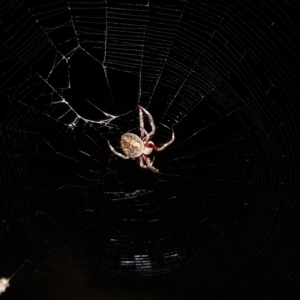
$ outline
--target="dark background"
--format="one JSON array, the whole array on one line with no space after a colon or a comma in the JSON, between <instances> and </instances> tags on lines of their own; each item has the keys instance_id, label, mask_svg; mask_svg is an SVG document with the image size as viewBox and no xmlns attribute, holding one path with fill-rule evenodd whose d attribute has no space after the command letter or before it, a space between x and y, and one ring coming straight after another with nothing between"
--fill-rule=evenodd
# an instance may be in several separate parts
<instances>
[{"instance_id":1,"label":"dark background","mask_svg":"<svg viewBox=\"0 0 300 300\"><path fill-rule=\"evenodd\" d=\"M1 1L0 26L0 277L11 278L9 287L1 297L12 300L27 296L31 299L296 299L299 294L299 95L300 72L299 53L299 3L295 1L258 1L181 1L165 4L160 1L111 2L23 1ZM177 139L165 151L153 154L159 174L140 168L137 161L119 159L108 149L107 140L118 150L120 135L126 132L139 134L138 105L145 107L153 116L157 129L153 140L158 146L169 140L173 128Z\"/></svg>"}]
</instances>

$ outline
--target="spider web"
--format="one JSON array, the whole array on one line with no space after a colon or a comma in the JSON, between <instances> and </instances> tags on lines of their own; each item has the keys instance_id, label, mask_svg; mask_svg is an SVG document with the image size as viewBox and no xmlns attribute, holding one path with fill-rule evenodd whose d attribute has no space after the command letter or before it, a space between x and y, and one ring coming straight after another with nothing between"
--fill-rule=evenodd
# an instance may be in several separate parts
<instances>
[{"instance_id":1,"label":"spider web","mask_svg":"<svg viewBox=\"0 0 300 300\"><path fill-rule=\"evenodd\" d=\"M0 106L0 171L0 276L11 279L10 285L2 296L8 300L27 295L32 299L71 299L134 297L164 297L190 299L195 291L204 299L291 299L297 292L299 253L299 180L299 101L299 29L296 25L300 10L297 2L288 1L278 5L270 1L260 2L254 6L250 1L178 1L168 4L157 1L108 2L50 1L3 1L1 5L0 32ZM109 150L107 140L120 152L119 137L126 132L139 133L138 104L152 113L157 128L153 141L159 146L169 140L174 128L175 142L166 149L151 156L161 173L156 174L140 168L137 160L121 160Z\"/></svg>"}]
</instances>

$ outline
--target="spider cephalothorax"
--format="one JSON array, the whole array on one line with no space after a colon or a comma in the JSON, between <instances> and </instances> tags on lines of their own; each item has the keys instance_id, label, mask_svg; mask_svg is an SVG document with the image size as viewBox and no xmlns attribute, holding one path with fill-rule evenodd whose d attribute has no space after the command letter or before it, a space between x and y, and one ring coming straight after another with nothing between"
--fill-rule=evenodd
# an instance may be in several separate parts
<instances>
[{"instance_id":1,"label":"spider cephalothorax","mask_svg":"<svg viewBox=\"0 0 300 300\"><path fill-rule=\"evenodd\" d=\"M171 140L160 147L157 147L151 140L156 130L154 122L151 114L147 110L140 106L139 107L139 115L140 129L141 133L140 137L132 133L126 133L121 136L121 147L125 155L116 151L110 144L108 140L109 146L112 152L118 156L124 159L134 159L139 157L140 163L140 167L149 169L154 172L160 171L153 166L153 162L147 157L153 150L158 151L162 151L173 142L175 138L174 131L172 132L172 136ZM149 133L145 130L144 125L144 120L143 113L147 115L151 128L151 132Z\"/></svg>"}]
</instances>

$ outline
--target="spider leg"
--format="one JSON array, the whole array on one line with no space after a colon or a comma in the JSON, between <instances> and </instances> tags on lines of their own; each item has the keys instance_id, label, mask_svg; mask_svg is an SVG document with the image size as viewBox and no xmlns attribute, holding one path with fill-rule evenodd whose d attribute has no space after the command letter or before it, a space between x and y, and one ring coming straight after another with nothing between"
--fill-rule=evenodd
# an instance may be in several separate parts
<instances>
[{"instance_id":1,"label":"spider leg","mask_svg":"<svg viewBox=\"0 0 300 300\"><path fill-rule=\"evenodd\" d=\"M175 140L175 135L173 130L172 132L172 136L171 140L160 147L158 148L157 146L156 148L152 146L153 149L157 151L161 151L163 150L168 146Z\"/></svg>"},{"instance_id":2,"label":"spider leg","mask_svg":"<svg viewBox=\"0 0 300 300\"><path fill-rule=\"evenodd\" d=\"M159 148L151 141L148 141L147 143L146 141L144 145L147 147L149 147L155 150L156 151L158 151Z\"/></svg>"},{"instance_id":3,"label":"spider leg","mask_svg":"<svg viewBox=\"0 0 300 300\"><path fill-rule=\"evenodd\" d=\"M151 131L150 133L146 135L146 137L145 141L147 141L152 138L154 134L156 129L152 115L145 109L143 107L139 106L140 108L140 115L142 110L147 116L151 127ZM143 125L143 130L145 133L144 126L144 122Z\"/></svg>"},{"instance_id":4,"label":"spider leg","mask_svg":"<svg viewBox=\"0 0 300 300\"><path fill-rule=\"evenodd\" d=\"M145 136L149 135L148 134L145 129L144 126L143 114L142 111L141 106L139 106L139 118L140 128L141 136L140 136L142 140Z\"/></svg>"},{"instance_id":5,"label":"spider leg","mask_svg":"<svg viewBox=\"0 0 300 300\"><path fill-rule=\"evenodd\" d=\"M109 141L108 140L108 144L111 151L116 155L124 159L129 159L129 157L122 154L118 152L110 145Z\"/></svg>"},{"instance_id":6,"label":"spider leg","mask_svg":"<svg viewBox=\"0 0 300 300\"><path fill-rule=\"evenodd\" d=\"M143 157L141 155L139 158L140 163L140 167L146 169L147 169L147 167L144 163Z\"/></svg>"},{"instance_id":7,"label":"spider leg","mask_svg":"<svg viewBox=\"0 0 300 300\"><path fill-rule=\"evenodd\" d=\"M144 129L145 135L143 138L141 138L144 143L146 141L149 140L148 136L149 136L148 132L145 130Z\"/></svg>"},{"instance_id":8,"label":"spider leg","mask_svg":"<svg viewBox=\"0 0 300 300\"><path fill-rule=\"evenodd\" d=\"M142 157L145 162L146 162L147 168L156 173L160 172L159 171L157 168L153 167L154 158L152 162L151 161L148 157L144 154Z\"/></svg>"}]
</instances>

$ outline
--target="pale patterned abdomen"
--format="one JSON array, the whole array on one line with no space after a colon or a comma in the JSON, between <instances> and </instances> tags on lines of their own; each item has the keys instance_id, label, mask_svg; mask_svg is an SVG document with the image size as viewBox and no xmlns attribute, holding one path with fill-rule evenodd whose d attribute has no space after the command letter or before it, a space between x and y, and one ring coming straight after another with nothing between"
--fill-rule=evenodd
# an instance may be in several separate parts
<instances>
[{"instance_id":1,"label":"pale patterned abdomen","mask_svg":"<svg viewBox=\"0 0 300 300\"><path fill-rule=\"evenodd\" d=\"M144 147L143 141L136 135L131 133L126 133L121 136L121 147L124 153L129 157L138 157L143 153Z\"/></svg>"}]
</instances>

